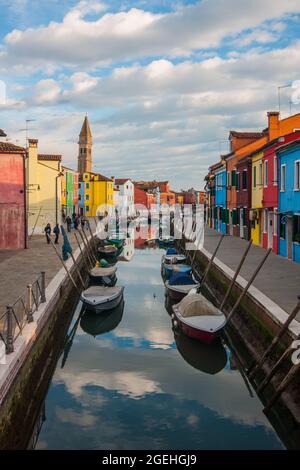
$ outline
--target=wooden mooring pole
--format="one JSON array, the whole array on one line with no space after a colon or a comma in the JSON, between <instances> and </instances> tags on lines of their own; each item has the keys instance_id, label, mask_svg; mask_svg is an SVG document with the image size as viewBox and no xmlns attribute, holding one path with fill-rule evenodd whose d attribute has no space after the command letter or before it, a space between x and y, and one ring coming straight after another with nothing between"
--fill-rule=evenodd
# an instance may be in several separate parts
<instances>
[{"instance_id":1,"label":"wooden mooring pole","mask_svg":"<svg viewBox=\"0 0 300 470\"><path fill-rule=\"evenodd\" d=\"M263 266L268 257L272 250L272 248L268 249L265 255L261 261L252 275L246 286L233 307L227 318L228 323L229 322L237 310L239 306L249 289L251 285L254 281L259 272Z\"/></svg>"},{"instance_id":2,"label":"wooden mooring pole","mask_svg":"<svg viewBox=\"0 0 300 470\"><path fill-rule=\"evenodd\" d=\"M250 240L237 268L235 273L232 279L224 298L219 308L222 311L225 305L226 301L227 301L238 276L246 258L249 251L252 245L252 240Z\"/></svg>"},{"instance_id":3,"label":"wooden mooring pole","mask_svg":"<svg viewBox=\"0 0 300 470\"><path fill-rule=\"evenodd\" d=\"M300 309L300 299L297 304L283 325L278 333L273 339L271 343L256 364L255 361L248 370L249 378L252 378L257 370L261 367L279 341L287 330L292 321L294 320Z\"/></svg>"},{"instance_id":4,"label":"wooden mooring pole","mask_svg":"<svg viewBox=\"0 0 300 470\"><path fill-rule=\"evenodd\" d=\"M87 270L88 272L90 269L87 262L86 257L85 257L81 247L81 245L78 239L76 232L74 232L75 238L77 242L79 248L83 259Z\"/></svg>"},{"instance_id":5,"label":"wooden mooring pole","mask_svg":"<svg viewBox=\"0 0 300 470\"><path fill-rule=\"evenodd\" d=\"M80 230L78 230L78 232L81 238L86 250L87 258L88 259L90 264L90 268L92 268L94 265L94 263L90 256L90 254L88 248L86 244L86 242Z\"/></svg>"},{"instance_id":6,"label":"wooden mooring pole","mask_svg":"<svg viewBox=\"0 0 300 470\"><path fill-rule=\"evenodd\" d=\"M212 256L211 256L210 260L200 281L200 286L198 290L200 293L201 288L204 284L208 274L212 265L216 255L223 240L225 236L225 234L222 234Z\"/></svg>"},{"instance_id":7,"label":"wooden mooring pole","mask_svg":"<svg viewBox=\"0 0 300 470\"><path fill-rule=\"evenodd\" d=\"M300 369L300 363L292 366L288 374L282 381L277 388L274 395L264 409L265 412L268 412L273 406L287 387L288 387L293 380Z\"/></svg>"},{"instance_id":8,"label":"wooden mooring pole","mask_svg":"<svg viewBox=\"0 0 300 470\"><path fill-rule=\"evenodd\" d=\"M60 255L56 247L51 239L50 238L50 242L56 253L56 254L61 262L62 264L62 265L67 273L68 276L71 281L79 294L81 294L81 292L76 283L72 275L68 269L65 262L64 261Z\"/></svg>"}]
</instances>

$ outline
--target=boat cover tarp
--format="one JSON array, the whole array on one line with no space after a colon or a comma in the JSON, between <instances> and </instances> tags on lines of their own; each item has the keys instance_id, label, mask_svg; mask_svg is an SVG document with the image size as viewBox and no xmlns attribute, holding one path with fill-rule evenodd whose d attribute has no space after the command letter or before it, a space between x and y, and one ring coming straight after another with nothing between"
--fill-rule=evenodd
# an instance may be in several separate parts
<instances>
[{"instance_id":1,"label":"boat cover tarp","mask_svg":"<svg viewBox=\"0 0 300 470\"><path fill-rule=\"evenodd\" d=\"M201 294L190 294L183 298L177 307L181 315L185 318L199 316L205 316L209 315L214 316L219 316L223 315L216 307Z\"/></svg>"},{"instance_id":2,"label":"boat cover tarp","mask_svg":"<svg viewBox=\"0 0 300 470\"><path fill-rule=\"evenodd\" d=\"M177 254L177 250L174 248L168 248L166 254L167 255L173 255Z\"/></svg>"},{"instance_id":3,"label":"boat cover tarp","mask_svg":"<svg viewBox=\"0 0 300 470\"><path fill-rule=\"evenodd\" d=\"M90 272L91 275L94 276L101 276L103 277L108 276L112 276L117 270L117 268L115 267L94 267Z\"/></svg>"},{"instance_id":4,"label":"boat cover tarp","mask_svg":"<svg viewBox=\"0 0 300 470\"><path fill-rule=\"evenodd\" d=\"M100 247L98 250L99 252L108 253L113 253L117 251L117 248L113 245L105 245L104 247Z\"/></svg>"},{"instance_id":5,"label":"boat cover tarp","mask_svg":"<svg viewBox=\"0 0 300 470\"><path fill-rule=\"evenodd\" d=\"M108 300L117 296L120 295L123 290L123 287L117 286L112 287L96 286L92 286L83 292L84 297L87 299L95 297L99 298L100 297L104 297Z\"/></svg>"},{"instance_id":6,"label":"boat cover tarp","mask_svg":"<svg viewBox=\"0 0 300 470\"><path fill-rule=\"evenodd\" d=\"M174 272L170 278L169 283L169 285L177 286L182 285L192 285L197 284L191 275L187 273L175 272Z\"/></svg>"}]
</instances>

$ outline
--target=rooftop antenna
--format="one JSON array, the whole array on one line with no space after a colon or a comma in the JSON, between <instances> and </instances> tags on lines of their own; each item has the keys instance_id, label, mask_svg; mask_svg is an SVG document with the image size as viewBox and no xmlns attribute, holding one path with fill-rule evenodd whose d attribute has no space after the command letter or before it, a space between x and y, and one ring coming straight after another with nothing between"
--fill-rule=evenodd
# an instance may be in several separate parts
<instances>
[{"instance_id":1,"label":"rooftop antenna","mask_svg":"<svg viewBox=\"0 0 300 470\"><path fill-rule=\"evenodd\" d=\"M25 148L27 148L28 142L28 131L33 129L28 126L29 123L32 122L37 121L34 119L26 119L25 124L26 122L26 124L25 128L19 130L21 131L25 131L26 135Z\"/></svg>"},{"instance_id":2,"label":"rooftop antenna","mask_svg":"<svg viewBox=\"0 0 300 470\"><path fill-rule=\"evenodd\" d=\"M289 88L292 87L292 84L288 84L284 85L278 86L278 102L279 114L281 111L281 90L285 88Z\"/></svg>"}]
</instances>

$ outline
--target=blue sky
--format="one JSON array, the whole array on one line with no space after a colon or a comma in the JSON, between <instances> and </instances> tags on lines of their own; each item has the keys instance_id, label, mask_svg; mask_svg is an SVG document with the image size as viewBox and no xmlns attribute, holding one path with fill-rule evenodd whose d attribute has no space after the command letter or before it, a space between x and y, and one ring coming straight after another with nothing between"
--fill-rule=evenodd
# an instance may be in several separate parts
<instances>
[{"instance_id":1,"label":"blue sky","mask_svg":"<svg viewBox=\"0 0 300 470\"><path fill-rule=\"evenodd\" d=\"M5 128L12 142L24 143L25 119L33 119L29 135L39 138L40 150L62 153L66 164L76 167L78 133L85 113L89 115L94 138L94 169L109 176L113 175L141 179L169 179L174 189L191 186L201 189L208 165L216 161L228 147L226 140L230 129L256 129L266 127L266 112L277 108L277 86L300 79L300 4L298 0L253 0L246 3L238 0L166 1L105 1L90 0L76 1L0 0L0 80L6 84L6 101L0 101L1 118L0 127ZM290 112L291 89L282 91L283 117ZM299 112L299 105L293 105L292 112Z\"/></svg>"}]
</instances>

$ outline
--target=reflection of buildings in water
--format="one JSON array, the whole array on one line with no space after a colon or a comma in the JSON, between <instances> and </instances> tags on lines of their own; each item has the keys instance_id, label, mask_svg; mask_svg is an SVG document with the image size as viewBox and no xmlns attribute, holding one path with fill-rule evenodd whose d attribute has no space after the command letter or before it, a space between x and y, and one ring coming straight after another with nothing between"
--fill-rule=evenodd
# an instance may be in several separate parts
<instances>
[{"instance_id":1,"label":"reflection of buildings in water","mask_svg":"<svg viewBox=\"0 0 300 470\"><path fill-rule=\"evenodd\" d=\"M119 260L126 261L130 261L134 255L135 248L134 237L134 229L129 228L127 233L128 237L124 239L124 243L123 250L120 257L119 256Z\"/></svg>"},{"instance_id":2,"label":"reflection of buildings in water","mask_svg":"<svg viewBox=\"0 0 300 470\"><path fill-rule=\"evenodd\" d=\"M136 228L135 248L141 249L145 248L150 245L152 241L154 245L157 237L157 228L158 227L154 226L152 224L145 227L141 227L139 231L139 227Z\"/></svg>"},{"instance_id":3,"label":"reflection of buildings in water","mask_svg":"<svg viewBox=\"0 0 300 470\"><path fill-rule=\"evenodd\" d=\"M230 371L231 370L238 370L238 368L236 364L236 361L232 354L231 354L229 358Z\"/></svg>"},{"instance_id":4,"label":"reflection of buildings in water","mask_svg":"<svg viewBox=\"0 0 300 470\"><path fill-rule=\"evenodd\" d=\"M118 325L122 319L124 308L124 300L114 310L107 311L100 315L95 315L93 312L85 311L80 321L80 325L82 329L85 333L89 334L95 337L99 335L107 333L114 330Z\"/></svg>"}]
</instances>

